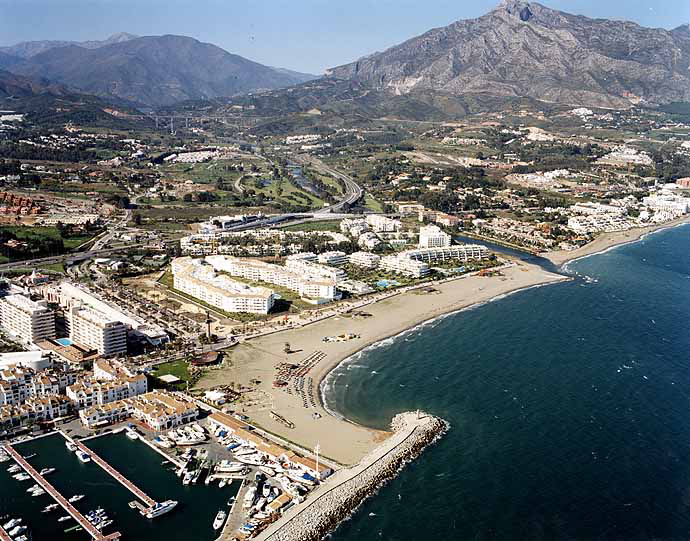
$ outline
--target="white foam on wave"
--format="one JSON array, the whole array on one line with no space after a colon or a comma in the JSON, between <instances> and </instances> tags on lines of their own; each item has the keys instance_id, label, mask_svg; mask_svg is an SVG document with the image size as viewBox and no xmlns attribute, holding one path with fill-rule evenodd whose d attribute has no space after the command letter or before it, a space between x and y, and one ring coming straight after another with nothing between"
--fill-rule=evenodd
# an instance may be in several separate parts
<instances>
[{"instance_id":1,"label":"white foam on wave","mask_svg":"<svg viewBox=\"0 0 690 541\"><path fill-rule=\"evenodd\" d=\"M376 341L344 359L334 367L323 379L319 387L319 392L322 404L327 413L339 419L352 422L341 414L336 412L329 403L328 398L335 386L337 379L350 369L350 365L357 368L367 368L366 365L353 364L369 352L380 348L392 345L399 339L404 339L409 335L430 326L434 327L443 320L452 316L479 308L489 303L504 299L514 294L528 290L549 286L560 282L548 282L517 289L510 292L500 294L485 301L481 301L460 309L439 315L424 321L395 335Z\"/></svg>"}]
</instances>

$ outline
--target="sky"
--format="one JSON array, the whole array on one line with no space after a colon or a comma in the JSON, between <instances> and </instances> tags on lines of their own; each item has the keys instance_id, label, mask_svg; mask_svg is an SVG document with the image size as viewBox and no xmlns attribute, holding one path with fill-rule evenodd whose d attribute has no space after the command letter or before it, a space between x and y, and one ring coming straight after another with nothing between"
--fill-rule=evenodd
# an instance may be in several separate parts
<instances>
[{"instance_id":1,"label":"sky","mask_svg":"<svg viewBox=\"0 0 690 541\"><path fill-rule=\"evenodd\" d=\"M170 0L0 0L0 45L9 45L22 41L52 39L81 41L103 39L117 32L127 32L139 35L175 34L188 36L220 46L228 51L267 65L320 74L327 68L350 62L373 52L380 51L436 27L448 25L456 20L477 17L496 7L498 0ZM644 26L671 28L690 22L690 0L541 0L542 4L552 8L592 17L632 20Z\"/></svg>"}]
</instances>

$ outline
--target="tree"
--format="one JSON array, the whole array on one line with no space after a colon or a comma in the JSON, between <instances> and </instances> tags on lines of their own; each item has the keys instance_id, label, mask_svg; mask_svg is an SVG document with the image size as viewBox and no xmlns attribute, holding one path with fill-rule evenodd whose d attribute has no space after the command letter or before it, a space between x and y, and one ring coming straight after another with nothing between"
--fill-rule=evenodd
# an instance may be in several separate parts
<instances>
[{"instance_id":1,"label":"tree","mask_svg":"<svg viewBox=\"0 0 690 541\"><path fill-rule=\"evenodd\" d=\"M292 352L291 348L290 343L286 342L284 346L284 351L286 354L290 354Z\"/></svg>"},{"instance_id":2,"label":"tree","mask_svg":"<svg viewBox=\"0 0 690 541\"><path fill-rule=\"evenodd\" d=\"M135 213L133 217L133 221L135 225L139 226L142 222L142 218L140 213Z\"/></svg>"}]
</instances>

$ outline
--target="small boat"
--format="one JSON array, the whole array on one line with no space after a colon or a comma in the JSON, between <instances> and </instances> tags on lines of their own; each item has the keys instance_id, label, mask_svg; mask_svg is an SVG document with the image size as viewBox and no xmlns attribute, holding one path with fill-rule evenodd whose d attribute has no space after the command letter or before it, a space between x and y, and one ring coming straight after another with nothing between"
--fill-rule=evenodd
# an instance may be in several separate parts
<instances>
[{"instance_id":1,"label":"small boat","mask_svg":"<svg viewBox=\"0 0 690 541\"><path fill-rule=\"evenodd\" d=\"M3 529L7 531L13 528L22 522L23 518L15 518L17 519L12 519L8 522L3 525Z\"/></svg>"},{"instance_id":2,"label":"small boat","mask_svg":"<svg viewBox=\"0 0 690 541\"><path fill-rule=\"evenodd\" d=\"M35 484L29 488L25 491L27 492L31 492L40 488L41 488L40 485L36 484Z\"/></svg>"},{"instance_id":3,"label":"small boat","mask_svg":"<svg viewBox=\"0 0 690 541\"><path fill-rule=\"evenodd\" d=\"M27 530L27 527L23 525L20 525L16 526L11 530L7 533L12 537L14 537L19 535Z\"/></svg>"},{"instance_id":4,"label":"small boat","mask_svg":"<svg viewBox=\"0 0 690 541\"><path fill-rule=\"evenodd\" d=\"M31 459L37 456L37 453L33 453L28 455L23 455L23 457L26 461L27 460Z\"/></svg>"},{"instance_id":5,"label":"small boat","mask_svg":"<svg viewBox=\"0 0 690 541\"><path fill-rule=\"evenodd\" d=\"M136 431L129 427L128 426L125 430L126 436L131 440L136 440L139 438L139 434Z\"/></svg>"},{"instance_id":6,"label":"small boat","mask_svg":"<svg viewBox=\"0 0 690 541\"><path fill-rule=\"evenodd\" d=\"M28 541L28 537L25 535L21 535L14 540L16 541Z\"/></svg>"},{"instance_id":7,"label":"small boat","mask_svg":"<svg viewBox=\"0 0 690 541\"><path fill-rule=\"evenodd\" d=\"M91 461L91 458L89 454L83 451L77 449L76 454L79 460L83 463L87 463Z\"/></svg>"},{"instance_id":8,"label":"small boat","mask_svg":"<svg viewBox=\"0 0 690 541\"><path fill-rule=\"evenodd\" d=\"M67 449L72 452L75 452L78 448L74 442L67 440L65 443Z\"/></svg>"},{"instance_id":9,"label":"small boat","mask_svg":"<svg viewBox=\"0 0 690 541\"><path fill-rule=\"evenodd\" d=\"M31 494L33 497L37 497L45 494L46 493L44 489L43 488L39 488L31 492Z\"/></svg>"},{"instance_id":10,"label":"small boat","mask_svg":"<svg viewBox=\"0 0 690 541\"><path fill-rule=\"evenodd\" d=\"M220 510L217 514L214 520L213 525L213 529L217 530L221 529L224 523L227 516L227 514L224 510Z\"/></svg>"},{"instance_id":11,"label":"small boat","mask_svg":"<svg viewBox=\"0 0 690 541\"><path fill-rule=\"evenodd\" d=\"M266 466L260 466L259 469L260 470L267 475L271 477L275 476L276 474L275 470Z\"/></svg>"},{"instance_id":12,"label":"small boat","mask_svg":"<svg viewBox=\"0 0 690 541\"><path fill-rule=\"evenodd\" d=\"M18 464L14 464L7 468L7 472L12 473L16 473L20 471L21 469L21 468Z\"/></svg>"},{"instance_id":13,"label":"small boat","mask_svg":"<svg viewBox=\"0 0 690 541\"><path fill-rule=\"evenodd\" d=\"M234 496L230 498L227 503L227 506L231 507L234 503L235 503L236 499Z\"/></svg>"},{"instance_id":14,"label":"small boat","mask_svg":"<svg viewBox=\"0 0 690 541\"><path fill-rule=\"evenodd\" d=\"M30 479L31 477L27 474L23 472L18 474L13 475L13 478L19 481L25 481Z\"/></svg>"},{"instance_id":15,"label":"small boat","mask_svg":"<svg viewBox=\"0 0 690 541\"><path fill-rule=\"evenodd\" d=\"M75 503L81 500L86 496L84 495L75 495L71 497L68 500L69 503Z\"/></svg>"},{"instance_id":16,"label":"small boat","mask_svg":"<svg viewBox=\"0 0 690 541\"><path fill-rule=\"evenodd\" d=\"M254 502L255 497L256 493L256 487L252 486L253 487L250 487L245 495L243 505L243 509L247 509L251 508Z\"/></svg>"},{"instance_id":17,"label":"small boat","mask_svg":"<svg viewBox=\"0 0 690 541\"><path fill-rule=\"evenodd\" d=\"M54 510L59 506L57 503L53 503L55 504L51 504L45 507L42 511L44 513L52 512Z\"/></svg>"},{"instance_id":18,"label":"small boat","mask_svg":"<svg viewBox=\"0 0 690 541\"><path fill-rule=\"evenodd\" d=\"M67 515L60 517L58 520L58 522L63 522L71 519L72 517L68 515Z\"/></svg>"},{"instance_id":19,"label":"small boat","mask_svg":"<svg viewBox=\"0 0 690 541\"><path fill-rule=\"evenodd\" d=\"M182 481L184 485L189 485L194 477L194 471L187 471L184 475L183 480L184 481Z\"/></svg>"},{"instance_id":20,"label":"small boat","mask_svg":"<svg viewBox=\"0 0 690 541\"><path fill-rule=\"evenodd\" d=\"M268 498L271 493L271 485L267 484L269 483L264 483L263 487L262 488L262 496L266 498Z\"/></svg>"},{"instance_id":21,"label":"small boat","mask_svg":"<svg viewBox=\"0 0 690 541\"><path fill-rule=\"evenodd\" d=\"M224 488L227 484L227 479L225 478L221 478L219 484L219 488Z\"/></svg>"},{"instance_id":22,"label":"small boat","mask_svg":"<svg viewBox=\"0 0 690 541\"><path fill-rule=\"evenodd\" d=\"M55 470L55 468L49 467L48 468L44 468L40 471L40 475L43 476L47 475L54 472Z\"/></svg>"}]
</instances>

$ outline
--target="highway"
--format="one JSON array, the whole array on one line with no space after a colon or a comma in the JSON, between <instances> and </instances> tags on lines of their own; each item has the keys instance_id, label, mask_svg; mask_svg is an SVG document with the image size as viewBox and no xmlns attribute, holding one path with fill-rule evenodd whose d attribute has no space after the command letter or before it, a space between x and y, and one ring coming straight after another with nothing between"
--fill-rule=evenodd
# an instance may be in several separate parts
<instances>
[{"instance_id":1,"label":"highway","mask_svg":"<svg viewBox=\"0 0 690 541\"><path fill-rule=\"evenodd\" d=\"M30 268L42 265L46 265L58 263L62 263L73 264L90 258L99 257L106 257L120 252L143 247L145 244L133 244L116 248L112 248L97 250L91 250L83 252L71 253L60 255L0 264L0 271L11 270L17 268Z\"/></svg>"},{"instance_id":2,"label":"highway","mask_svg":"<svg viewBox=\"0 0 690 541\"><path fill-rule=\"evenodd\" d=\"M312 157L308 157L299 161L305 162L321 172L343 181L345 185L345 191L343 199L339 202L314 212L314 214L328 214L341 212L346 205L350 206L356 203L364 194L364 190L349 176L328 166L316 158Z\"/></svg>"}]
</instances>

